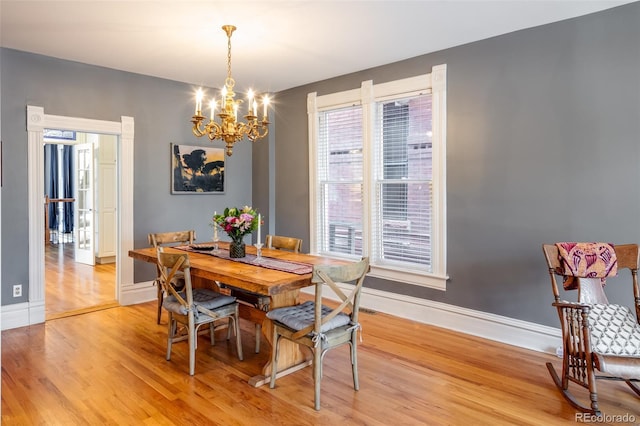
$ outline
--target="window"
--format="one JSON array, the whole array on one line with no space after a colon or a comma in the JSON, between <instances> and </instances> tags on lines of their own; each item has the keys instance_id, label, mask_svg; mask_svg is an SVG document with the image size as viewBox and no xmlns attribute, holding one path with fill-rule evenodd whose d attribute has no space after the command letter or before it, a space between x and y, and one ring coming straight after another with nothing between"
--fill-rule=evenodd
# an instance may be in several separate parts
<instances>
[{"instance_id":1,"label":"window","mask_svg":"<svg viewBox=\"0 0 640 426\"><path fill-rule=\"evenodd\" d=\"M338 257L355 258L370 256L372 276L445 290L446 278L445 156L446 150L446 64L434 67L431 74L375 85L370 81L363 82L361 88L322 96L312 93L308 95L310 146L311 249L313 253Z\"/></svg>"}]
</instances>

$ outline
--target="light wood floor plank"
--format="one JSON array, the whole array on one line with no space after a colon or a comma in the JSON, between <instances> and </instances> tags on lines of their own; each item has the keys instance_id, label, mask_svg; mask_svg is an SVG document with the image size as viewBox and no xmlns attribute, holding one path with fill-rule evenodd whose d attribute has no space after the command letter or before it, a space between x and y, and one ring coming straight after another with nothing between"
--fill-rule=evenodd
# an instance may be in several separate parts
<instances>
[{"instance_id":1,"label":"light wood floor plank","mask_svg":"<svg viewBox=\"0 0 640 426\"><path fill-rule=\"evenodd\" d=\"M116 305L115 275L116 263L89 265L74 262L74 250L73 243L61 243L59 244L45 244L45 319L54 319L64 316L73 315L92 310Z\"/></svg>"},{"instance_id":2,"label":"light wood floor plank","mask_svg":"<svg viewBox=\"0 0 640 426\"><path fill-rule=\"evenodd\" d=\"M139 305L119 307L49 321L45 324L2 331L2 425L74 425L78 424L157 425L333 425L337 424L362 425L561 425L575 422L575 411L561 398L544 365L548 360L560 365L558 358L378 313L362 313L363 341L359 348L360 392L353 391L347 347L334 349L326 355L320 413L313 410L313 385L310 367L279 379L275 389L250 387L246 380L259 373L268 356L267 347L259 354L252 353L254 324L241 321L245 361L237 361L233 341L227 342L225 329L218 332L215 346L209 346L207 338L200 337L196 361L196 376L188 376L188 353L186 344L175 344L171 362L165 360L166 320L160 325L155 324L155 301ZM607 415L632 414L640 423L640 402L622 382L600 382L600 406Z\"/></svg>"}]
</instances>

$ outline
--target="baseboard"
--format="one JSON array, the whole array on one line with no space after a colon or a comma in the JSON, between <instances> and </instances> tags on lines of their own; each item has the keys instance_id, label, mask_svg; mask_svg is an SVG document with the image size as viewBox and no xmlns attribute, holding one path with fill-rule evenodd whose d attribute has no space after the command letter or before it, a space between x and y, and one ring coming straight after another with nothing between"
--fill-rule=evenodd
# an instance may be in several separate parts
<instances>
[{"instance_id":1,"label":"baseboard","mask_svg":"<svg viewBox=\"0 0 640 426\"><path fill-rule=\"evenodd\" d=\"M372 289L364 288L361 298L361 305L365 308L416 321L536 351L555 354L556 348L561 346L561 336L560 329L493 314L455 306L433 301ZM0 329L4 330L36 324L44 322L44 303L26 303L1 306ZM129 305L147 302L157 298L157 290L152 281L122 287L119 304ZM337 300L337 296L328 288L323 292L328 298ZM349 285L341 285L345 292L349 290ZM301 290L306 293L312 293L312 288Z\"/></svg>"},{"instance_id":2,"label":"baseboard","mask_svg":"<svg viewBox=\"0 0 640 426\"><path fill-rule=\"evenodd\" d=\"M28 312L29 302L20 303L2 306L1 323L1 329L3 330L26 326L29 325L29 317Z\"/></svg>"},{"instance_id":3,"label":"baseboard","mask_svg":"<svg viewBox=\"0 0 640 426\"><path fill-rule=\"evenodd\" d=\"M561 346L561 333L560 329L493 314L450 305L444 303L372 289L364 288L361 297L361 307L427 324L436 326L536 351L555 354L556 348ZM332 290L326 286L322 293L329 299L339 300ZM350 291L349 285L341 284L340 287L346 292ZM304 288L303 292L313 294L313 288Z\"/></svg>"},{"instance_id":4,"label":"baseboard","mask_svg":"<svg viewBox=\"0 0 640 426\"><path fill-rule=\"evenodd\" d=\"M43 300L39 302L27 302L8 305L4 305L0 307L0 329L4 330L33 325L45 322L45 304ZM120 296L119 305L129 305L142 303L157 299L157 291L153 281L149 281L126 286L123 286Z\"/></svg>"},{"instance_id":5,"label":"baseboard","mask_svg":"<svg viewBox=\"0 0 640 426\"><path fill-rule=\"evenodd\" d=\"M108 256L104 257L95 257L95 259L96 263L101 264L107 264L116 263L116 256Z\"/></svg>"},{"instance_id":6,"label":"baseboard","mask_svg":"<svg viewBox=\"0 0 640 426\"><path fill-rule=\"evenodd\" d=\"M32 325L44 322L45 315L43 302L37 302L33 303L25 302L14 304L1 306L0 321L0 329L4 330Z\"/></svg>"},{"instance_id":7,"label":"baseboard","mask_svg":"<svg viewBox=\"0 0 640 426\"><path fill-rule=\"evenodd\" d=\"M119 302L122 305L130 305L147 302L153 300L157 300L157 289L153 281L148 281L125 286L123 286L120 293Z\"/></svg>"}]
</instances>

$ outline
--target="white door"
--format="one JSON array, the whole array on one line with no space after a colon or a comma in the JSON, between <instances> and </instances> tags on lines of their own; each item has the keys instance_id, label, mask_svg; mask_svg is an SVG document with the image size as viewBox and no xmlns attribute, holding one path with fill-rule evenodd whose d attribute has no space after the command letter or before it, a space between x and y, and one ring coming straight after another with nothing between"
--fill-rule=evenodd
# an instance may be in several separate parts
<instances>
[{"instance_id":1,"label":"white door","mask_svg":"<svg viewBox=\"0 0 640 426\"><path fill-rule=\"evenodd\" d=\"M93 186L94 188L93 162L94 156L92 143L75 145L74 165L75 171L75 195L74 226L76 234L75 243L75 261L90 265L95 265L94 244L94 227Z\"/></svg>"},{"instance_id":2,"label":"white door","mask_svg":"<svg viewBox=\"0 0 640 426\"><path fill-rule=\"evenodd\" d=\"M99 135L95 153L96 157L96 179L94 183L95 191L94 197L95 201L95 227L96 263L108 263L115 262L117 239L117 222L116 217L117 195L117 137L113 135Z\"/></svg>"}]
</instances>

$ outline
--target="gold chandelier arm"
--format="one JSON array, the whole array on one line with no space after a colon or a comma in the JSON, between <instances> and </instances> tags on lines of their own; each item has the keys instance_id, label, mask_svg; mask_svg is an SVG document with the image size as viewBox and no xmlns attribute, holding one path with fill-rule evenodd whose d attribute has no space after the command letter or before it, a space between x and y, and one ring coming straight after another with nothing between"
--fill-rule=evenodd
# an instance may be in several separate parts
<instances>
[{"instance_id":1,"label":"gold chandelier arm","mask_svg":"<svg viewBox=\"0 0 640 426\"><path fill-rule=\"evenodd\" d=\"M267 136L269 130L268 126L268 122L266 123L263 122L260 127L255 128L255 134L256 136L252 139L252 143L256 141L254 140L261 139Z\"/></svg>"},{"instance_id":2,"label":"gold chandelier arm","mask_svg":"<svg viewBox=\"0 0 640 426\"><path fill-rule=\"evenodd\" d=\"M193 134L197 137L201 137L205 135L206 133L206 125L203 129L201 126L202 121L204 120L204 116L198 115L194 115L191 121L193 124L192 130Z\"/></svg>"},{"instance_id":3,"label":"gold chandelier arm","mask_svg":"<svg viewBox=\"0 0 640 426\"><path fill-rule=\"evenodd\" d=\"M206 129L206 133L209 139L212 141L216 139L220 139L222 134L222 130L221 126L217 123L212 121L207 124Z\"/></svg>"},{"instance_id":4,"label":"gold chandelier arm","mask_svg":"<svg viewBox=\"0 0 640 426\"><path fill-rule=\"evenodd\" d=\"M258 122L256 119L247 123L239 123L239 131L242 135L247 137L250 141L254 142L258 139L264 138L268 133L268 122Z\"/></svg>"}]
</instances>

